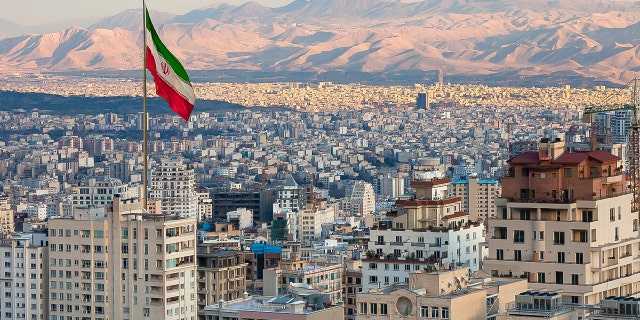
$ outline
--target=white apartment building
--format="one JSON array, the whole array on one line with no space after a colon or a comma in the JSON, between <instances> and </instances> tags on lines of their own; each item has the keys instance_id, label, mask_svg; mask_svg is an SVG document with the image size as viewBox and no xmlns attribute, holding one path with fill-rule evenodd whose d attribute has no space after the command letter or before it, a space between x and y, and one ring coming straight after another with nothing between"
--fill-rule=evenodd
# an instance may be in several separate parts
<instances>
[{"instance_id":1,"label":"white apartment building","mask_svg":"<svg viewBox=\"0 0 640 320\"><path fill-rule=\"evenodd\" d=\"M370 231L370 240L363 264L363 289L368 290L379 286L397 283L408 283L409 272L425 269L438 269L446 264L455 267L468 267L472 272L479 270L484 254L480 243L485 241L483 233L484 226L481 222L471 221L468 213L461 211L461 202L459 197L446 197L450 183L449 179L432 178L428 180L413 181L411 185L416 191L415 196L409 199L397 200L395 204L397 209L387 213L385 218L381 218Z\"/></svg>"},{"instance_id":2,"label":"white apartment building","mask_svg":"<svg viewBox=\"0 0 640 320\"><path fill-rule=\"evenodd\" d=\"M169 161L163 161L159 167L152 171L151 176L150 199L158 199L162 201L161 211L165 214L178 214L182 217L189 218L196 218L198 213L198 202L195 190L195 177L193 169L187 169L185 165L179 162Z\"/></svg>"},{"instance_id":3,"label":"white apartment building","mask_svg":"<svg viewBox=\"0 0 640 320\"><path fill-rule=\"evenodd\" d=\"M484 224L470 224L467 228L449 229L439 231L417 230L400 230L396 229L376 228L370 231L370 241L368 245L368 256L363 260L362 269L364 291L375 288L379 285L387 285L408 282L410 272L426 269L436 268L448 265L452 266L459 265L469 268L472 272L479 270L483 253L480 243L484 241L483 232Z\"/></svg>"},{"instance_id":4,"label":"white apartment building","mask_svg":"<svg viewBox=\"0 0 640 320\"><path fill-rule=\"evenodd\" d=\"M48 241L45 233L24 233L22 234L15 234L9 239L0 240L0 319L7 320L49 320L48 312L49 308L48 303L48 260L47 253Z\"/></svg>"},{"instance_id":5,"label":"white apartment building","mask_svg":"<svg viewBox=\"0 0 640 320\"><path fill-rule=\"evenodd\" d=\"M196 318L196 220L189 218L182 218L176 215L154 214L144 213L139 200L122 200L117 194L108 210L101 208L91 208L77 209L73 216L49 220L50 239L49 248L49 304L50 320L78 319L83 320L120 320L143 319L192 320Z\"/></svg>"},{"instance_id":6,"label":"white apartment building","mask_svg":"<svg viewBox=\"0 0 640 320\"><path fill-rule=\"evenodd\" d=\"M129 198L128 189L127 185L120 180L115 178L103 177L93 178L80 183L80 185L71 196L73 206L78 207L85 207L90 205L95 206L104 206L112 204L114 194L119 194L124 198Z\"/></svg>"},{"instance_id":7,"label":"white apartment building","mask_svg":"<svg viewBox=\"0 0 640 320\"><path fill-rule=\"evenodd\" d=\"M350 211L352 215L365 217L365 216L375 212L375 208L376 198L373 185L367 182L360 180L356 180L353 184L346 187L345 192L346 197L349 199L350 207Z\"/></svg>"},{"instance_id":8,"label":"white apartment building","mask_svg":"<svg viewBox=\"0 0 640 320\"><path fill-rule=\"evenodd\" d=\"M401 175L389 173L385 173L387 174L377 176L375 188L376 194L385 199L387 198L394 199L405 194L405 177Z\"/></svg>"}]
</instances>

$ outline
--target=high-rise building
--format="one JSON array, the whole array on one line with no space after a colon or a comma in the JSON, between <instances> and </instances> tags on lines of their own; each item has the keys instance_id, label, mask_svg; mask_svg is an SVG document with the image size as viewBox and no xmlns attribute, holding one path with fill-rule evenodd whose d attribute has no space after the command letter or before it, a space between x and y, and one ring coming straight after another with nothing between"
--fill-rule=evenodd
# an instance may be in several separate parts
<instances>
[{"instance_id":1,"label":"high-rise building","mask_svg":"<svg viewBox=\"0 0 640 320\"><path fill-rule=\"evenodd\" d=\"M182 217L197 218L198 210L198 201L195 189L195 175L193 169L187 169L186 165L182 163L174 161L163 161L157 169L152 170L151 177L150 199L158 199L162 201L162 205L161 212L165 214L178 215Z\"/></svg>"},{"instance_id":2,"label":"high-rise building","mask_svg":"<svg viewBox=\"0 0 640 320\"><path fill-rule=\"evenodd\" d=\"M345 194L348 199L350 206L350 211L352 215L364 217L365 216L375 212L375 205L376 199L373 185L362 180L356 180L353 184L346 187Z\"/></svg>"},{"instance_id":3,"label":"high-rise building","mask_svg":"<svg viewBox=\"0 0 640 320\"><path fill-rule=\"evenodd\" d=\"M246 290L246 265L243 253L238 250L221 250L212 246L213 251L209 251L210 247L206 245L198 245L198 254L197 258L198 266L198 308L200 312L205 307L216 303L220 301L228 301L242 298ZM200 319L205 319L201 315Z\"/></svg>"},{"instance_id":4,"label":"high-rise building","mask_svg":"<svg viewBox=\"0 0 640 320\"><path fill-rule=\"evenodd\" d=\"M500 195L500 187L497 180L489 179L479 179L477 175L472 174L469 178L453 180L449 189L449 196L454 197L460 197L462 202L462 211L469 213L471 221L485 220L495 214L495 199Z\"/></svg>"},{"instance_id":5,"label":"high-rise building","mask_svg":"<svg viewBox=\"0 0 640 320\"><path fill-rule=\"evenodd\" d=\"M541 139L538 151L525 152L509 160L509 171L502 181L502 198L496 200L497 214L495 219L489 219L489 257L484 263L484 269L495 275L503 275L527 278L531 289L560 292L563 302L587 304L598 304L604 297L633 295L640 290L640 275L637 271L640 259L636 253L640 250L640 238L638 232L638 213L631 211L632 196L627 188L627 181L621 167L621 159L604 151L566 151L564 142Z\"/></svg>"},{"instance_id":6,"label":"high-rise building","mask_svg":"<svg viewBox=\"0 0 640 320\"><path fill-rule=\"evenodd\" d=\"M99 206L105 206L110 205L113 201L114 194L118 194L123 198L128 198L127 190L128 186L118 179L103 176L101 177L89 179L80 183L80 185L71 196L72 203L74 207Z\"/></svg>"},{"instance_id":7,"label":"high-rise building","mask_svg":"<svg viewBox=\"0 0 640 320\"><path fill-rule=\"evenodd\" d=\"M69 317L89 320L118 319L196 319L196 220L189 218L182 218L177 215L147 214L143 212L141 203L137 200L124 200L115 194L112 205L106 210L102 207L76 209L73 216L49 220L49 250L50 270L49 274L50 320L61 320Z\"/></svg>"},{"instance_id":8,"label":"high-rise building","mask_svg":"<svg viewBox=\"0 0 640 320\"><path fill-rule=\"evenodd\" d=\"M48 273L49 260L47 256L48 250L47 235L43 233L26 233L22 234L15 234L9 239L0 240L0 288L0 319L7 320L30 319L49 319L49 307L47 303L49 295Z\"/></svg>"},{"instance_id":9,"label":"high-rise building","mask_svg":"<svg viewBox=\"0 0 640 320\"><path fill-rule=\"evenodd\" d=\"M418 93L416 100L416 109L421 110L425 110L427 109L429 104L428 99L428 92L420 92L422 93Z\"/></svg>"},{"instance_id":10,"label":"high-rise building","mask_svg":"<svg viewBox=\"0 0 640 320\"><path fill-rule=\"evenodd\" d=\"M8 197L0 197L0 239L7 238L10 234L14 232L15 228L14 223L14 216L15 212L10 207L9 201Z\"/></svg>"}]
</instances>

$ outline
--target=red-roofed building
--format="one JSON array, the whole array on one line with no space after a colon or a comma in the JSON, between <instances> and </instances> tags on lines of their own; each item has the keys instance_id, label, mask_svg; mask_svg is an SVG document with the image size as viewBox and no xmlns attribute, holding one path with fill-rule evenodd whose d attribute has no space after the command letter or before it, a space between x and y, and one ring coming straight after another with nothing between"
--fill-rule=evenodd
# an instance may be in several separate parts
<instances>
[{"instance_id":1,"label":"red-roofed building","mask_svg":"<svg viewBox=\"0 0 640 320\"><path fill-rule=\"evenodd\" d=\"M564 303L597 304L603 298L609 296L631 296L640 291L640 256L636 254L640 249L637 213L631 211L632 196L628 189L621 158L604 151L587 151L567 152L563 141L543 139L539 144L539 150L526 152L510 159L508 176L502 179L502 198L496 199L496 215L488 220L489 256L483 263L483 268L494 275L528 278L530 290L560 292ZM579 316L586 318L585 309Z\"/></svg>"},{"instance_id":2,"label":"red-roofed building","mask_svg":"<svg viewBox=\"0 0 640 320\"><path fill-rule=\"evenodd\" d=\"M564 147L564 142L560 141L540 143L538 151L528 151L509 160L509 174L501 180L503 188L502 193L504 198L528 201L541 201L564 202L577 200L591 200L623 194L627 192L624 176L621 171L622 165L620 158L604 151L587 151L565 152Z\"/></svg>"}]
</instances>

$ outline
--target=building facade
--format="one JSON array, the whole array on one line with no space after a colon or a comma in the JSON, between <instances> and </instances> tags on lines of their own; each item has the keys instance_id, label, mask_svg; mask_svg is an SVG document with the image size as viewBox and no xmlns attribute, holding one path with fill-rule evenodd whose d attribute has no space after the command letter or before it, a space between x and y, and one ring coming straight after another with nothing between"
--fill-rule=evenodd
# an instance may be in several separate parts
<instances>
[{"instance_id":1,"label":"building facade","mask_svg":"<svg viewBox=\"0 0 640 320\"><path fill-rule=\"evenodd\" d=\"M462 204L462 211L468 212L472 221L476 221L480 220L485 221L489 217L495 215L495 200L500 194L500 187L497 180L489 179L479 179L476 175L468 178L452 181L449 193L449 197L460 197Z\"/></svg>"},{"instance_id":2,"label":"building facade","mask_svg":"<svg viewBox=\"0 0 640 320\"><path fill-rule=\"evenodd\" d=\"M49 285L50 297L50 320L79 319L83 320L146 319L196 319L196 219L182 218L172 215L144 214L140 202L136 200L123 200L115 194L112 206L105 208L97 207L76 210L73 217L53 219L49 221L50 235L49 249L50 271Z\"/></svg>"},{"instance_id":3,"label":"building facade","mask_svg":"<svg viewBox=\"0 0 640 320\"><path fill-rule=\"evenodd\" d=\"M16 320L20 319L31 320L49 320L48 289L48 272L49 260L47 254L48 241L45 233L25 233L23 234L15 234L9 239L0 240L0 318L4 320Z\"/></svg>"},{"instance_id":4,"label":"building facade","mask_svg":"<svg viewBox=\"0 0 640 320\"><path fill-rule=\"evenodd\" d=\"M544 138L539 145L539 151L526 152L509 160L509 175L503 179L503 197L496 200L497 212L495 219L489 219L489 257L484 263L484 269L493 274L527 278L531 289L561 292L563 302L587 304L596 304L605 297L634 295L640 290L640 257L636 253L640 248L640 238L638 234L638 213L631 211L632 194L626 188L627 183L621 167L621 159L604 151L567 152L562 141L550 141Z\"/></svg>"},{"instance_id":5,"label":"building facade","mask_svg":"<svg viewBox=\"0 0 640 320\"><path fill-rule=\"evenodd\" d=\"M151 172L151 178L150 199L158 199L162 201L162 212L165 214L178 214L182 217L191 218L197 218L198 210L198 202L195 190L195 177L193 169L187 169L186 165L178 162L166 161L161 163L159 167Z\"/></svg>"}]
</instances>

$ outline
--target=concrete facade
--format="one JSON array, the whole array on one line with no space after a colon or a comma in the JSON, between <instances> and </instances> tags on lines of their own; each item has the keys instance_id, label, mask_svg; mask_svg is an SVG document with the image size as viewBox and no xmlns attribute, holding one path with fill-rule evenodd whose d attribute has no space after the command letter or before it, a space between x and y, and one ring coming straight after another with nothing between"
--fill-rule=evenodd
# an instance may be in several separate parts
<instances>
[{"instance_id":1,"label":"concrete facade","mask_svg":"<svg viewBox=\"0 0 640 320\"><path fill-rule=\"evenodd\" d=\"M495 275L528 278L530 289L560 292L564 302L591 304L596 304L605 297L633 295L640 291L640 238L638 234L638 212L631 212L632 195L627 191L625 176L619 169L621 162L619 158L603 151L565 152L564 143L543 141L539 151L525 153L510 160L510 176L503 179L503 198L496 200L498 214L495 219L489 219L489 257L484 263L485 270Z\"/></svg>"},{"instance_id":2,"label":"concrete facade","mask_svg":"<svg viewBox=\"0 0 640 320\"><path fill-rule=\"evenodd\" d=\"M195 261L196 219L184 219L174 216L145 214L142 210L140 201L134 200L122 200L118 195L114 195L113 207L76 210L73 217L53 219L49 222L50 230L57 229L56 234L50 236L50 260L58 263L51 267L49 280L51 297L58 297L50 302L51 320L61 320L71 316L77 316L84 320L143 319L196 319L196 265Z\"/></svg>"}]
</instances>

